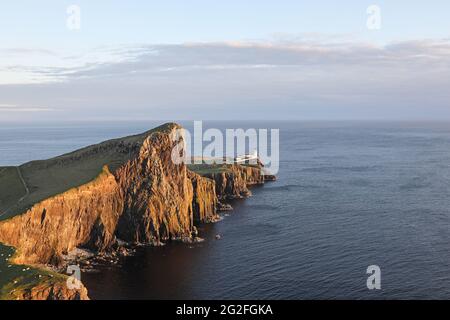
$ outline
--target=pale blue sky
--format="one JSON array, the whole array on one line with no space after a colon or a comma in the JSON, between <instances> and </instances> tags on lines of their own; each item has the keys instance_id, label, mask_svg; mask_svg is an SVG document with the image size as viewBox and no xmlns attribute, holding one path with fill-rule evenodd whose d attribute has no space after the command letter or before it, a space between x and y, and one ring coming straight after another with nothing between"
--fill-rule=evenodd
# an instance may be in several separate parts
<instances>
[{"instance_id":1,"label":"pale blue sky","mask_svg":"<svg viewBox=\"0 0 450 320\"><path fill-rule=\"evenodd\" d=\"M359 118L382 119L413 118L450 119L449 96L441 90L449 86L450 62L450 2L445 0L417 1L396 0L304 1L295 0L275 1L224 1L188 0L168 1L46 0L34 1L17 0L2 3L0 10L0 120L35 119L61 119L68 116L78 119L118 118L183 119L204 117L210 119L239 116L264 118L271 117L283 118L285 114L297 119L338 119ZM81 31L72 31L66 28L66 8L73 3L81 7ZM367 30L367 6L377 4L381 10L381 30Z\"/></svg>"},{"instance_id":2,"label":"pale blue sky","mask_svg":"<svg viewBox=\"0 0 450 320\"><path fill-rule=\"evenodd\" d=\"M381 41L404 40L422 38L448 37L450 26L450 2L445 0L418 1L396 0L392 1L356 0L339 1L323 0L308 1L290 0L279 1L235 0L220 1L204 0L183 0L153 1L131 0L126 1L94 0L63 1L59 0L15 0L2 3L0 14L0 38L3 46L9 47L20 46L70 47L75 46L92 46L108 44L141 43L176 43L192 41L220 41L231 40L264 39L273 34L280 33L296 34L301 33L350 34L368 40ZM71 33L65 28L65 9L72 4L78 4L82 10L82 26L85 32ZM382 10L383 28L378 32L369 32L366 27L366 8L372 4L379 5Z\"/></svg>"}]
</instances>

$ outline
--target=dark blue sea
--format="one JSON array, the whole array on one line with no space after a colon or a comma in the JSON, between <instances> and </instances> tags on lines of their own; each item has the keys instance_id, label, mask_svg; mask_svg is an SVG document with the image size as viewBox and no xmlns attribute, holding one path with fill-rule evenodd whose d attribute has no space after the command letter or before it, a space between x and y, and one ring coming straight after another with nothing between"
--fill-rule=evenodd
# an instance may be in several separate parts
<instances>
[{"instance_id":1,"label":"dark blue sea","mask_svg":"<svg viewBox=\"0 0 450 320\"><path fill-rule=\"evenodd\" d=\"M119 265L101 267L97 273L84 273L81 277L93 299L388 299L421 299L450 298L450 123L354 122L209 122L206 126L222 128L280 128L280 169L277 181L253 189L253 197L233 203L235 210L215 224L201 226L200 231L206 241L195 245L171 243L163 247L140 248L135 256L126 258ZM0 165L16 165L30 160L47 158L107 139L146 131L161 122L136 122L128 123L44 124L23 125L5 124L0 127ZM370 264L381 267L381 290L368 290L366 269ZM214 238L216 234L223 235L219 241ZM193 123L184 122L188 128Z\"/></svg>"}]
</instances>

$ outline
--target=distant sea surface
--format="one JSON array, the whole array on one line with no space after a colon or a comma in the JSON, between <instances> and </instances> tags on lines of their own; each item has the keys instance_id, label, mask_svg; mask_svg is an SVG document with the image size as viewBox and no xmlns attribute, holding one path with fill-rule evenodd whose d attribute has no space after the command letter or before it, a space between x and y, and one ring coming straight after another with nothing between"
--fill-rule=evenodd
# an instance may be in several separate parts
<instances>
[{"instance_id":1,"label":"distant sea surface","mask_svg":"<svg viewBox=\"0 0 450 320\"><path fill-rule=\"evenodd\" d=\"M233 203L235 210L215 224L201 226L200 231L206 242L194 245L172 243L162 247L150 247L139 249L135 256L124 259L120 265L101 267L98 273L84 273L81 277L93 299L322 299L413 299L450 298L450 123L299 122L210 122L206 126L223 128L280 128L281 166L277 181L253 189L253 197ZM0 165L17 165L31 160L48 158L108 139L143 132L161 123L135 122L131 123L108 123L28 125L24 126L5 124L0 127ZM378 265L381 269L381 290L369 291L366 286L368 265ZM215 240L216 233L222 235L221 240Z\"/></svg>"}]
</instances>

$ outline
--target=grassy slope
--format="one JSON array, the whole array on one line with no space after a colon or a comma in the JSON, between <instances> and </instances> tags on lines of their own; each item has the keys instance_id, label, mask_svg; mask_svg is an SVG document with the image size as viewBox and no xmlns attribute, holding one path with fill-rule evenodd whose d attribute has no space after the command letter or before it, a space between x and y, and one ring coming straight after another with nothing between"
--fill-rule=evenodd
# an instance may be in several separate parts
<instances>
[{"instance_id":1,"label":"grassy slope","mask_svg":"<svg viewBox=\"0 0 450 320\"><path fill-rule=\"evenodd\" d=\"M232 165L228 164L209 164L203 163L205 164L192 164L188 165L188 168L192 171L200 175L205 175L232 171L231 169ZM238 165L243 166L244 166L259 168L261 167L255 164L247 164L243 163Z\"/></svg>"},{"instance_id":2,"label":"grassy slope","mask_svg":"<svg viewBox=\"0 0 450 320\"><path fill-rule=\"evenodd\" d=\"M56 273L22 265L16 265L9 262L9 260L14 256L14 249L0 244L0 300L8 300L14 297L14 291L30 288L39 283L46 283L51 284L60 281L64 281L68 277Z\"/></svg>"},{"instance_id":3,"label":"grassy slope","mask_svg":"<svg viewBox=\"0 0 450 320\"><path fill-rule=\"evenodd\" d=\"M20 178L16 167L0 167L0 213L6 211L13 206L26 194L26 190Z\"/></svg>"},{"instance_id":4,"label":"grassy slope","mask_svg":"<svg viewBox=\"0 0 450 320\"><path fill-rule=\"evenodd\" d=\"M204 175L216 173L220 173L230 171L230 167L225 164L210 164L212 165L206 164L191 164L187 166L190 170L200 175Z\"/></svg>"}]
</instances>

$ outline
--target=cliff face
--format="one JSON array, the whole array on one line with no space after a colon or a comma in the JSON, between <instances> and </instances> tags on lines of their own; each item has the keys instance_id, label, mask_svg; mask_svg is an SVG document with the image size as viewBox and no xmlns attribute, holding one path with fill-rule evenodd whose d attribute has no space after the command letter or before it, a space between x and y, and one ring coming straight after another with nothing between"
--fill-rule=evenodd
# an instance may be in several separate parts
<instances>
[{"instance_id":1,"label":"cliff face","mask_svg":"<svg viewBox=\"0 0 450 320\"><path fill-rule=\"evenodd\" d=\"M193 197L193 204L192 202L194 216L193 217L195 223L200 223L198 222L207 223L212 222L218 219L217 209L218 205L218 201L215 188L215 182L208 178L203 177L193 172L189 171L188 175L193 187L194 196Z\"/></svg>"},{"instance_id":2,"label":"cliff face","mask_svg":"<svg viewBox=\"0 0 450 320\"><path fill-rule=\"evenodd\" d=\"M19 264L45 264L50 263L56 265L60 263L61 254L81 245L89 245L99 251L106 249L115 240L114 233L119 215L123 207L120 191L114 177L105 167L104 170L94 181L43 201L35 205L25 213L0 223L0 241L18 249L14 261Z\"/></svg>"},{"instance_id":3,"label":"cliff face","mask_svg":"<svg viewBox=\"0 0 450 320\"><path fill-rule=\"evenodd\" d=\"M83 286L79 289L69 289L64 281L59 281L52 284L42 283L35 285L27 286L14 290L10 295L8 299L13 300L89 300L88 293L87 289Z\"/></svg>"},{"instance_id":4,"label":"cliff face","mask_svg":"<svg viewBox=\"0 0 450 320\"><path fill-rule=\"evenodd\" d=\"M156 133L146 139L143 144L138 156L117 170L116 177L123 195L124 203L124 209L119 221L117 232L118 237L126 241L139 243L158 242L162 240L190 237L193 225L193 211L192 207L193 195L193 188L188 176L187 167L183 164L174 164L171 158L171 153L176 143L173 138L173 133Z\"/></svg>"},{"instance_id":5,"label":"cliff face","mask_svg":"<svg viewBox=\"0 0 450 320\"><path fill-rule=\"evenodd\" d=\"M260 167L253 166L229 165L225 171L217 173L206 174L206 176L215 181L216 192L218 197L223 200L247 197L251 195L249 187L253 185L264 184L264 176Z\"/></svg>"}]
</instances>

